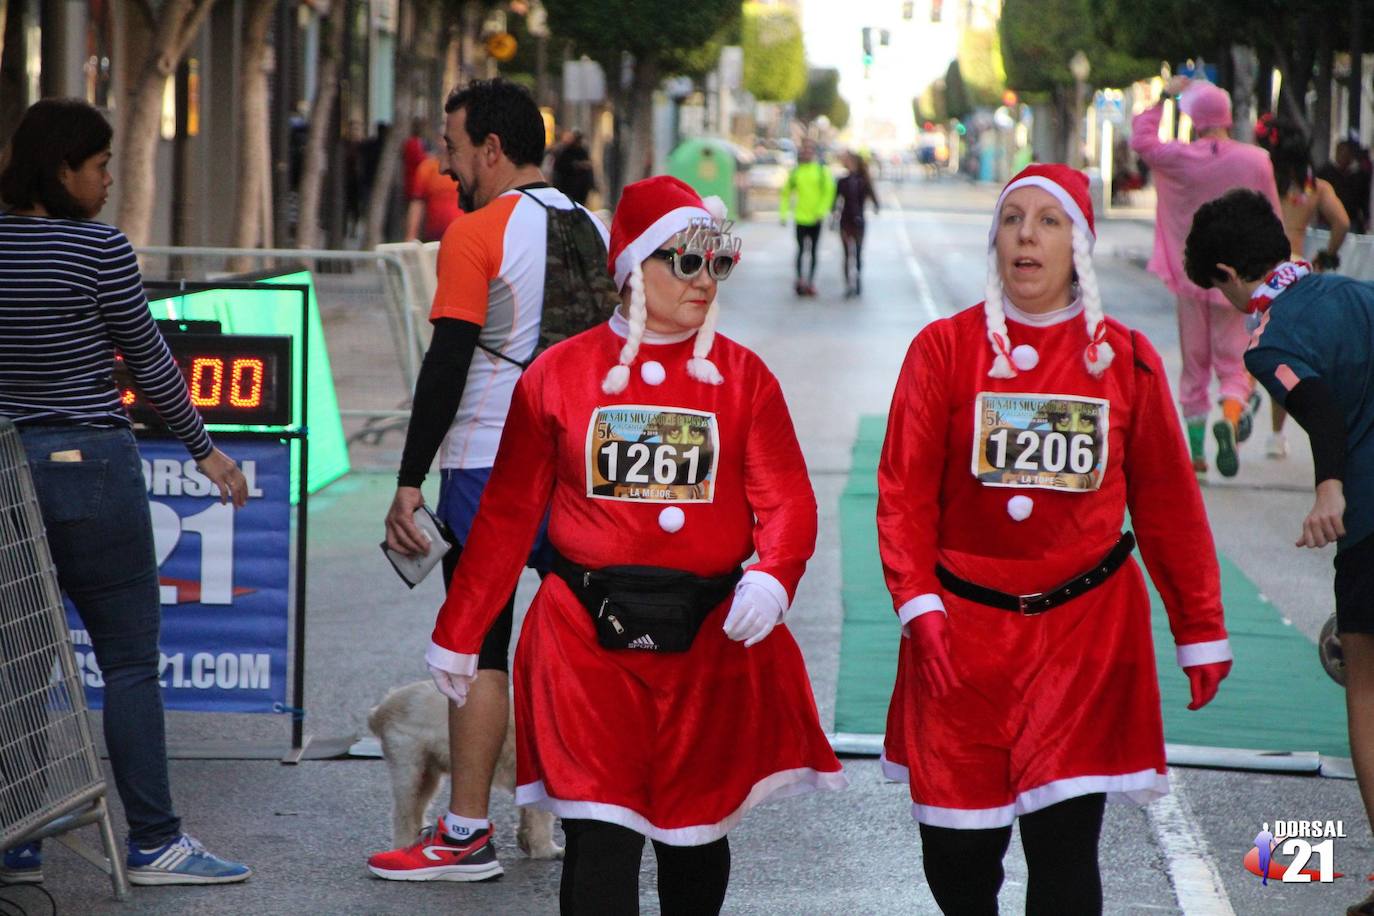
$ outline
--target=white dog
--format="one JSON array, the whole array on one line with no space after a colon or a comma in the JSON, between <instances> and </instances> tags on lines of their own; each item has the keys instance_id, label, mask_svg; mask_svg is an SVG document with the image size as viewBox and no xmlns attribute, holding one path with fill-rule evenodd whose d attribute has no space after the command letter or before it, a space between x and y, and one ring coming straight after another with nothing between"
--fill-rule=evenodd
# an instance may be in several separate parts
<instances>
[{"instance_id":1,"label":"white dog","mask_svg":"<svg viewBox=\"0 0 1374 916\"><path fill-rule=\"evenodd\" d=\"M448 700L438 692L431 681L427 680L392 689L368 715L368 727L380 740L390 774L393 793L393 841L397 847L413 843L424 823L425 813L438 788L442 776L451 774L447 712ZM564 850L553 841L553 814L523 806L520 810L516 837L519 848L535 859L561 858ZM507 730L492 785L513 793L515 785L514 723Z\"/></svg>"}]
</instances>

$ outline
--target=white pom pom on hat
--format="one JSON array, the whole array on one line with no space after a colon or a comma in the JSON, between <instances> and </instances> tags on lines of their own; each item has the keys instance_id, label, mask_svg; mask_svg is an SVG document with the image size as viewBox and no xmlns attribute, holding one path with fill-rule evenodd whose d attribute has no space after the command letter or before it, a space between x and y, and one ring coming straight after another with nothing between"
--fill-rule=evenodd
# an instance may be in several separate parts
<instances>
[{"instance_id":1,"label":"white pom pom on hat","mask_svg":"<svg viewBox=\"0 0 1374 916\"><path fill-rule=\"evenodd\" d=\"M720 197L711 196L704 200L687 184L672 176L655 176L625 186L612 220L608 250L608 267L618 289L630 288L630 300L628 312L629 334L620 354L619 365L609 372L601 385L605 393L614 394L625 390L629 380L629 367L636 360L643 337L646 313L641 263L695 220L723 220L727 211ZM687 370L690 377L708 384L723 384L724 378L709 358L718 317L718 304L713 302L696 337Z\"/></svg>"},{"instance_id":2,"label":"white pom pom on hat","mask_svg":"<svg viewBox=\"0 0 1374 916\"><path fill-rule=\"evenodd\" d=\"M1007 512L1014 521L1020 522L1030 517L1034 506L1033 501L1030 497L1023 495L1016 495L1009 499L1007 505Z\"/></svg>"},{"instance_id":3,"label":"white pom pom on hat","mask_svg":"<svg viewBox=\"0 0 1374 916\"><path fill-rule=\"evenodd\" d=\"M1084 173L1063 164L1030 164L1009 181L1000 194L994 209L988 240L988 275L984 306L987 336L993 352L993 363L987 375L997 378L1014 378L1018 368L1027 371L1035 366L1020 367L1014 355L1020 347L1012 347L1006 324L1003 303L1003 290L996 257L996 234L1004 201L1010 192L1022 187L1038 187L1050 193L1064 209L1073 224L1073 261L1083 304L1083 315L1089 341L1084 351L1084 365L1091 375L1100 376L1111 364L1115 353L1105 338L1107 330L1098 286L1092 264L1092 252L1096 236L1088 178Z\"/></svg>"}]
</instances>

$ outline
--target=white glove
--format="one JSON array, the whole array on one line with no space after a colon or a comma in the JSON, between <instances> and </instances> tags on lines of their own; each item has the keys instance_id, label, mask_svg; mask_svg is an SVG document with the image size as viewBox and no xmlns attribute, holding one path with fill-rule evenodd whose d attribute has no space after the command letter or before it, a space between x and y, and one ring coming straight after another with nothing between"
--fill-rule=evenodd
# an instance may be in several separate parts
<instances>
[{"instance_id":1,"label":"white glove","mask_svg":"<svg viewBox=\"0 0 1374 916\"><path fill-rule=\"evenodd\" d=\"M433 665L428 665L430 672L437 689L457 706L461 707L465 704L470 685L475 679L475 675L468 675L456 674L437 667Z\"/></svg>"},{"instance_id":2,"label":"white glove","mask_svg":"<svg viewBox=\"0 0 1374 916\"><path fill-rule=\"evenodd\" d=\"M731 608L723 625L723 630L730 639L743 642L746 648L751 647L764 639L780 621L785 609L772 591L754 582L743 581L737 587Z\"/></svg>"}]
</instances>

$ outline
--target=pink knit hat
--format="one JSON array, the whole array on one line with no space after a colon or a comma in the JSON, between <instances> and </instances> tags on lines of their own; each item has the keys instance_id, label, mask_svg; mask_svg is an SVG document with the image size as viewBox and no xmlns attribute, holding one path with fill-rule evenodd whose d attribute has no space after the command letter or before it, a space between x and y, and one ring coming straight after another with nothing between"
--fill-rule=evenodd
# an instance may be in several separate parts
<instances>
[{"instance_id":1,"label":"pink knit hat","mask_svg":"<svg viewBox=\"0 0 1374 916\"><path fill-rule=\"evenodd\" d=\"M1206 81L1192 82L1182 91L1179 102L1180 110L1192 120L1195 129L1199 132L1215 128L1229 129L1232 125L1232 112L1230 96L1226 91Z\"/></svg>"}]
</instances>

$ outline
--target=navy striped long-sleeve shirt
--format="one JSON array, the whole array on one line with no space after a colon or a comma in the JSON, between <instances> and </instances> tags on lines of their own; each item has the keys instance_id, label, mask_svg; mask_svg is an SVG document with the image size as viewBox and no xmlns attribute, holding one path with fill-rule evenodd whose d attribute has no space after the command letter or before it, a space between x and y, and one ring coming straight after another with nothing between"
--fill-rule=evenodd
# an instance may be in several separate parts
<instances>
[{"instance_id":1,"label":"navy striped long-sleeve shirt","mask_svg":"<svg viewBox=\"0 0 1374 916\"><path fill-rule=\"evenodd\" d=\"M143 393L196 460L209 456L213 444L190 400L184 381L150 313L135 255L125 235L113 227L98 222L0 214L0 414L19 424L77 424L100 427L131 426L113 378L116 347Z\"/></svg>"}]
</instances>

